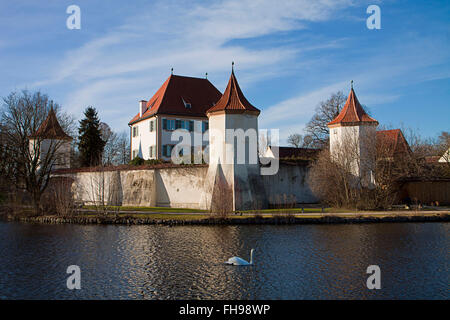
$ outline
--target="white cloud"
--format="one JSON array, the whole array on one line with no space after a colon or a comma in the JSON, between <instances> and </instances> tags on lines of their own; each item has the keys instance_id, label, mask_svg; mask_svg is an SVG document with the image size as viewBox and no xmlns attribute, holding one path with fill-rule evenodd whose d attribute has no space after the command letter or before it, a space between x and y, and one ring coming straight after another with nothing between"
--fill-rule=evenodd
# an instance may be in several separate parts
<instances>
[{"instance_id":1,"label":"white cloud","mask_svg":"<svg viewBox=\"0 0 450 320\"><path fill-rule=\"evenodd\" d=\"M66 52L63 60L54 62L49 74L44 74L42 80L33 85L37 87L53 86L62 87L69 83L72 89L63 99L62 104L78 118L87 105L98 107L103 120L117 130L125 130L128 120L136 114L138 99L148 99L169 75L171 66L175 68L175 73L202 77L207 71L212 82L222 91L228 79L231 61L235 60L242 88L248 88L268 78L274 79L302 71L313 73L318 79L311 80L294 94L285 93L286 100L264 108L260 118L260 128L279 128L282 141L291 133L301 131L312 115L318 103L328 98L332 92L348 89L351 78L355 80L357 92L363 104L369 105L394 102L400 95L392 92L387 94L381 90L385 82L400 78L403 85L409 81L416 81L417 77L404 77L412 71L427 67L448 58L448 46L435 47L433 39L410 39L406 42L401 39L389 46L389 52L377 52L371 47L358 46L358 39L341 37L337 39L326 38L326 33L315 34L307 40L298 42L296 38L273 46L264 46L263 39L257 49L232 40L278 35L286 31L301 30L309 27L310 22L334 20L342 13L342 9L354 5L353 1L269 0L228 0L217 2L174 2L160 1L140 9L141 14L126 18L124 23L74 49ZM361 52L356 61L344 60L332 55L353 45ZM328 56L313 55L318 52L334 51ZM441 76L448 76L448 70L441 72ZM435 48L424 52L423 48ZM305 88L320 88L305 91Z\"/></svg>"},{"instance_id":2,"label":"white cloud","mask_svg":"<svg viewBox=\"0 0 450 320\"><path fill-rule=\"evenodd\" d=\"M307 93L299 95L283 101L265 109L261 114L259 128L274 129L276 128L280 130L280 141L282 145L291 133L301 133L303 130L305 125L309 120L313 114L315 109L319 102L324 100L333 93L342 89L349 85L347 81L341 81Z\"/></svg>"},{"instance_id":3,"label":"white cloud","mask_svg":"<svg viewBox=\"0 0 450 320\"><path fill-rule=\"evenodd\" d=\"M188 4L157 2L142 10L143 14L125 19L126 23L66 53L64 59L54 64L53 71L45 78L33 84L35 88L70 83L74 90L68 94L63 103L76 117L80 116L80 111L88 105L104 108L105 121L116 122L117 116L113 120L107 115L117 111L126 112L129 119L135 112L126 110L134 107L140 98L149 98L169 74L170 67L174 67L176 74L201 76L208 72L210 77L226 81L224 77L228 77L231 61L235 60L239 71L251 71L251 76L242 77L244 83L259 81L275 74L277 70L286 69L286 63L293 60L299 49L291 46L281 46L256 50L228 42L234 39L255 37L278 32L303 28L303 23L310 21L322 21L330 18L335 11L349 4L349 1L320 1L296 0L277 2L270 0L229 0L229 1ZM318 46L336 46L333 42ZM121 124L121 129L126 127L126 122Z\"/></svg>"}]
</instances>

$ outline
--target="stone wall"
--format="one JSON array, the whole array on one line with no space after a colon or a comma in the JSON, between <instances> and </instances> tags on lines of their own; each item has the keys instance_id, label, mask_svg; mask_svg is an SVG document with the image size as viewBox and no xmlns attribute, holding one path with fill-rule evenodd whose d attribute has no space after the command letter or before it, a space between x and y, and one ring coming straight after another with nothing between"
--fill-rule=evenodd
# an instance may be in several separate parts
<instances>
[{"instance_id":1,"label":"stone wall","mask_svg":"<svg viewBox=\"0 0 450 320\"><path fill-rule=\"evenodd\" d=\"M207 166L201 166L185 167L181 166L177 167L131 170L113 170L109 169L74 172L69 172L57 173L53 176L69 176L75 180L72 187L76 200L89 205L97 204L131 206L161 206L183 208L201 208L200 203L200 196L203 191L204 179L207 170Z\"/></svg>"},{"instance_id":2,"label":"stone wall","mask_svg":"<svg viewBox=\"0 0 450 320\"><path fill-rule=\"evenodd\" d=\"M204 182L207 171L207 166L201 166L197 167L186 167L166 169L159 169L155 171L155 180L157 188L156 201L156 206L184 208L207 209L202 207L200 202L201 196L204 191Z\"/></svg>"},{"instance_id":3,"label":"stone wall","mask_svg":"<svg viewBox=\"0 0 450 320\"><path fill-rule=\"evenodd\" d=\"M169 167L136 169L130 168L121 169L107 168L100 170L75 170L55 173L54 176L70 176L74 182L72 187L76 200L88 204L103 204L108 205L164 207L206 209L206 203L201 201L205 196L205 190L208 189L205 181L207 177L208 166L203 165L195 166L173 166ZM303 203L313 203L317 201L310 189L307 182L307 166L303 164L289 165L281 163L278 174L271 176L261 176L261 183L256 184L260 195L265 196L270 206L284 205L286 202L298 204Z\"/></svg>"},{"instance_id":4,"label":"stone wall","mask_svg":"<svg viewBox=\"0 0 450 320\"><path fill-rule=\"evenodd\" d=\"M307 180L308 170L309 170L307 164L292 164L280 163L279 172L275 175L268 175L262 176L266 193L270 207L275 207L287 205L296 205L310 203L317 203L318 199L313 194Z\"/></svg>"}]
</instances>

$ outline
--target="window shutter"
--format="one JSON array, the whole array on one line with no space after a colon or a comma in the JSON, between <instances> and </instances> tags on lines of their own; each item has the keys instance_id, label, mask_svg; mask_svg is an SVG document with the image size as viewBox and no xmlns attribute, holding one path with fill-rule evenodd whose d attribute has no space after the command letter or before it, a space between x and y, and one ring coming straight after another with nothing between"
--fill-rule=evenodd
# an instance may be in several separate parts
<instances>
[{"instance_id":1,"label":"window shutter","mask_svg":"<svg viewBox=\"0 0 450 320\"><path fill-rule=\"evenodd\" d=\"M192 121L189 121L189 129L187 129L191 132L194 131L194 121L190 120Z\"/></svg>"},{"instance_id":2,"label":"window shutter","mask_svg":"<svg viewBox=\"0 0 450 320\"><path fill-rule=\"evenodd\" d=\"M164 130L167 130L167 119L162 119L163 127Z\"/></svg>"}]
</instances>

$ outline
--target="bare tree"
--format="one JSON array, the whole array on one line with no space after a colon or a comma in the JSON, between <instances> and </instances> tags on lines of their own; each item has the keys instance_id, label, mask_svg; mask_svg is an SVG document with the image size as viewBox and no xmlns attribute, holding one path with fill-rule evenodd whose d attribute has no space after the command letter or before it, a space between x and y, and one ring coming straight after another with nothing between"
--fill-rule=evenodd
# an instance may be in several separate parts
<instances>
[{"instance_id":1,"label":"bare tree","mask_svg":"<svg viewBox=\"0 0 450 320\"><path fill-rule=\"evenodd\" d=\"M303 143L303 137L301 134L295 133L290 135L289 136L287 140L288 144L294 146L292 147L298 148L302 147Z\"/></svg>"},{"instance_id":2,"label":"bare tree","mask_svg":"<svg viewBox=\"0 0 450 320\"><path fill-rule=\"evenodd\" d=\"M233 210L233 200L232 191L230 186L227 182L224 177L218 176L215 178L217 179L215 187L213 192L211 204L211 208L210 215L215 216L222 218L226 218Z\"/></svg>"},{"instance_id":3,"label":"bare tree","mask_svg":"<svg viewBox=\"0 0 450 320\"><path fill-rule=\"evenodd\" d=\"M438 155L442 155L440 159L439 160L440 162L446 164L446 168L448 176L450 176L450 133L448 132L444 132L444 130L438 138L437 145L437 153Z\"/></svg>"},{"instance_id":4,"label":"bare tree","mask_svg":"<svg viewBox=\"0 0 450 320\"><path fill-rule=\"evenodd\" d=\"M130 153L129 136L127 132L123 132L118 134L111 129L107 123L101 122L100 127L102 138L105 142L105 146L104 148L102 157L103 165L111 165L128 164L130 160Z\"/></svg>"},{"instance_id":5,"label":"bare tree","mask_svg":"<svg viewBox=\"0 0 450 320\"><path fill-rule=\"evenodd\" d=\"M3 107L1 120L2 126L2 137L5 148L9 151L2 155L8 157L6 160L10 165L8 169L12 177L12 182L17 189L25 189L31 196L34 208L36 213L40 212L40 202L42 194L48 185L51 171L57 160L56 153L63 143L61 140L46 139L45 137L35 135L38 129L52 108L54 110L64 131L71 133L72 121L70 117L59 112L59 105L40 92L31 93L25 90L20 93L14 92L3 99ZM30 143L30 137L33 137L34 143Z\"/></svg>"},{"instance_id":6,"label":"bare tree","mask_svg":"<svg viewBox=\"0 0 450 320\"><path fill-rule=\"evenodd\" d=\"M321 148L328 144L329 130L327 124L333 120L340 112L346 100L346 98L341 90L337 92L332 94L328 100L320 102L319 106L316 109L315 113L310 121L306 124L305 132L311 137L312 141L311 145L315 147Z\"/></svg>"},{"instance_id":7,"label":"bare tree","mask_svg":"<svg viewBox=\"0 0 450 320\"><path fill-rule=\"evenodd\" d=\"M289 136L287 140L288 144L296 148L308 148L313 146L313 140L311 136L309 135L303 135L296 133L294 133Z\"/></svg>"},{"instance_id":8,"label":"bare tree","mask_svg":"<svg viewBox=\"0 0 450 320\"><path fill-rule=\"evenodd\" d=\"M100 127L101 135L104 142L105 140L105 145L103 151L102 159L103 165L111 165L115 163L118 156L118 152L117 147L118 137L116 133L110 128L108 124L101 122Z\"/></svg>"},{"instance_id":9,"label":"bare tree","mask_svg":"<svg viewBox=\"0 0 450 320\"><path fill-rule=\"evenodd\" d=\"M117 164L128 164L130 160L130 139L129 134L126 130L118 135L117 144L117 149L118 155L117 160Z\"/></svg>"},{"instance_id":10,"label":"bare tree","mask_svg":"<svg viewBox=\"0 0 450 320\"><path fill-rule=\"evenodd\" d=\"M69 216L73 214L75 208L74 199L74 195L72 189L73 180L68 177L55 177L50 180L49 185L43 194L41 202L45 212L50 212L55 213L61 216Z\"/></svg>"},{"instance_id":11,"label":"bare tree","mask_svg":"<svg viewBox=\"0 0 450 320\"><path fill-rule=\"evenodd\" d=\"M415 153L408 148L401 148L390 139L382 139L381 135L376 137L368 135L358 140L344 137L343 141L330 153L328 148L323 150L316 161L312 164L309 176L310 184L314 193L326 203L335 207L351 207L359 209L387 209L398 199L398 195L405 180L412 178L426 179L440 174L431 166L426 163L420 153Z\"/></svg>"}]
</instances>

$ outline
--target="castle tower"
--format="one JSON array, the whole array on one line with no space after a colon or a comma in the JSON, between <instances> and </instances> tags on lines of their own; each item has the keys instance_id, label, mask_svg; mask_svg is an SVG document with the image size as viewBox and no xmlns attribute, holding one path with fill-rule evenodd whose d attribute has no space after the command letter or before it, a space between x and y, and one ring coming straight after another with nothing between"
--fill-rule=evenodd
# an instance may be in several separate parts
<instances>
[{"instance_id":1,"label":"castle tower","mask_svg":"<svg viewBox=\"0 0 450 320\"><path fill-rule=\"evenodd\" d=\"M58 169L70 168L71 141L74 139L67 135L61 127L54 112L53 108L51 108L46 119L43 122L38 129L35 134L29 137L29 146L31 154L39 153L39 161L42 162L46 161L49 152L54 153L52 167L53 170Z\"/></svg>"},{"instance_id":2,"label":"castle tower","mask_svg":"<svg viewBox=\"0 0 450 320\"><path fill-rule=\"evenodd\" d=\"M266 206L265 192L260 173L258 153L258 117L261 111L255 107L246 99L239 86L233 69L226 90L218 102L206 112L209 119L209 163L206 191L203 199L205 207L214 209L218 206L228 205L228 210L239 210L256 209Z\"/></svg>"},{"instance_id":3,"label":"castle tower","mask_svg":"<svg viewBox=\"0 0 450 320\"><path fill-rule=\"evenodd\" d=\"M353 89L353 80L351 90L347 99L345 105L337 117L327 124L330 131L330 153L333 158L343 164L349 165L351 171L354 175L365 179L369 179L368 182L373 181L373 173L375 165L374 150L375 152L376 129L378 125L378 121L369 116L365 111L359 102Z\"/></svg>"}]
</instances>

